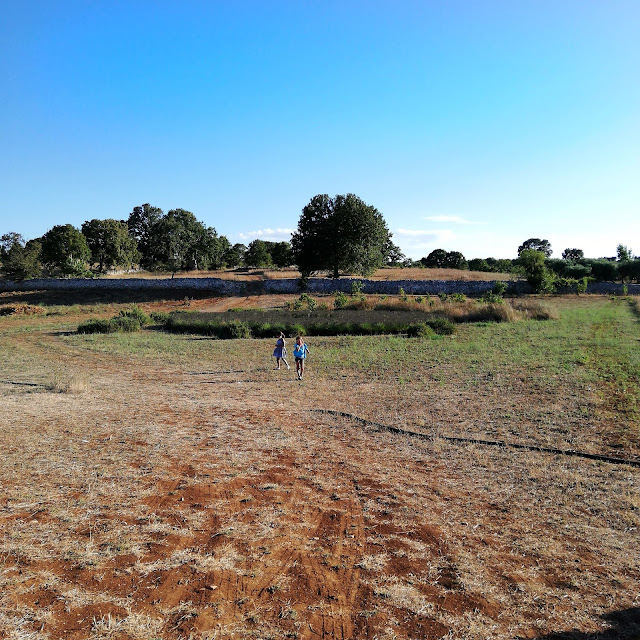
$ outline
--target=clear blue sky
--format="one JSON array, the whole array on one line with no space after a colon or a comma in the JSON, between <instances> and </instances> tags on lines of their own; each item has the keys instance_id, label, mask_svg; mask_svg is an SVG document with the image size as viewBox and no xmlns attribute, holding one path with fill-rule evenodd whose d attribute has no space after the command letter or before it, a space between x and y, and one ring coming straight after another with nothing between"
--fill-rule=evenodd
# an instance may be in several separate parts
<instances>
[{"instance_id":1,"label":"clear blue sky","mask_svg":"<svg viewBox=\"0 0 640 640\"><path fill-rule=\"evenodd\" d=\"M234 242L256 239L288 240L305 204L317 193L354 193L380 210L402 251L416 259L436 248L462 251L466 257L515 257L519 243L532 236L550 240L556 258L568 247L582 248L588 257L611 256L620 242L640 253L640 8L638 0L404 0L240 1L0 0L0 234L14 230L30 240L58 224L80 225L91 218L126 219L133 206L148 202L165 210L184 208Z\"/></svg>"}]
</instances>

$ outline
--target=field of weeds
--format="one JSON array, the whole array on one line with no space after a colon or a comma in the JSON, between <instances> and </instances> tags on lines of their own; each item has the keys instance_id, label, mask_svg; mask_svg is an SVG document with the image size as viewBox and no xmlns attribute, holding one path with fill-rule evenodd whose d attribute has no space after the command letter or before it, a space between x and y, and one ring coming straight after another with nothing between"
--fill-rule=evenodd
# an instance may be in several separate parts
<instances>
[{"instance_id":1,"label":"field of weeds","mask_svg":"<svg viewBox=\"0 0 640 640\"><path fill-rule=\"evenodd\" d=\"M273 370L273 339L218 340L148 329L128 334L77 334L77 326L91 317L117 314L128 302L65 303L65 299L2 294L0 306L32 304L45 312L0 314L0 532L0 637L11 639L211 640L220 638L429 639L435 638L584 640L640 637L640 328L637 301L590 296L546 298L550 319L459 323L454 335L435 340L397 336L312 337L305 381L297 382L293 370ZM184 307L212 311L257 305L255 300L137 301L148 313ZM481 441L602 455L616 462L487 444Z\"/></svg>"}]
</instances>

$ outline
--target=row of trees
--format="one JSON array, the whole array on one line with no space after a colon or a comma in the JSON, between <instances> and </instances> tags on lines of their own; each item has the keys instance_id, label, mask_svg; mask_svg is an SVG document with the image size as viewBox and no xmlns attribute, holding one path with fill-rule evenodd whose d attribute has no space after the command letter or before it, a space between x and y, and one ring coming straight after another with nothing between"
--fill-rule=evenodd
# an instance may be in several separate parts
<instances>
[{"instance_id":1,"label":"row of trees","mask_svg":"<svg viewBox=\"0 0 640 640\"><path fill-rule=\"evenodd\" d=\"M145 270L188 271L239 267L283 267L297 265L305 277L320 271L327 271L336 277L342 273L355 273L366 276L382 265L400 262L405 258L394 244L381 213L352 194L330 198L327 194L314 197L302 212L297 232L293 234L292 242L273 242L256 239L247 246L239 243L232 245L229 240L198 220L192 212L175 208L165 214L162 210L149 204L134 207L127 220L95 219L84 222L80 230L69 224L55 226L40 238L27 242L17 233L7 233L0 238L0 257L3 274L15 280L36 277L44 273L75 277L101 273L114 268L128 269L136 265Z\"/></svg>"},{"instance_id":2,"label":"row of trees","mask_svg":"<svg viewBox=\"0 0 640 640\"><path fill-rule=\"evenodd\" d=\"M561 260L550 258L553 252L548 239L530 238L518 246L518 257L514 259L476 258L468 261L460 252L448 252L442 249L433 250L428 256L417 261L417 266L433 268L467 269L475 271L527 275L533 272L537 274L534 279L547 282L560 279L577 280L588 278L598 281L640 281L640 258L635 258L629 248L621 244L617 246L616 256L596 259L585 258L582 249L568 248L563 251Z\"/></svg>"},{"instance_id":3,"label":"row of trees","mask_svg":"<svg viewBox=\"0 0 640 640\"><path fill-rule=\"evenodd\" d=\"M69 224L55 226L40 238L25 243L19 234L11 232L0 237L0 260L3 273L14 280L39 276L44 272L55 275L80 276L102 273L113 268L127 269L136 266L148 270L183 271L246 267L283 267L297 265L304 279L318 272L326 272L334 278L342 274L369 275L381 266L395 265L528 274L534 270L538 278L592 278L598 280L640 280L640 259L635 259L627 247L619 244L615 258L587 259L581 249L565 248L560 259L551 259L552 249L547 239L529 238L518 247L518 259L476 258L468 261L461 252L436 249L416 262L406 259L394 242L381 213L354 194L330 196L319 193L304 208L290 243L255 240L247 245L235 244L198 220L192 212L175 208L166 213L149 204L134 207L127 220L95 219L84 222L80 230Z\"/></svg>"},{"instance_id":4,"label":"row of trees","mask_svg":"<svg viewBox=\"0 0 640 640\"><path fill-rule=\"evenodd\" d=\"M173 273L183 270L233 268L240 266L271 266L282 267L292 264L291 245L285 242L252 241L248 247L241 243L231 244L228 239L196 219L194 214L183 209L173 209L166 213L148 203L134 208L127 220L95 219L84 222L80 230L69 224L55 226L39 238L25 242L20 234L10 232L0 236L0 257L2 273L13 279L24 279L38 277L43 273L76 277L105 272L111 269L129 269L135 266L149 270L167 270Z\"/></svg>"}]
</instances>

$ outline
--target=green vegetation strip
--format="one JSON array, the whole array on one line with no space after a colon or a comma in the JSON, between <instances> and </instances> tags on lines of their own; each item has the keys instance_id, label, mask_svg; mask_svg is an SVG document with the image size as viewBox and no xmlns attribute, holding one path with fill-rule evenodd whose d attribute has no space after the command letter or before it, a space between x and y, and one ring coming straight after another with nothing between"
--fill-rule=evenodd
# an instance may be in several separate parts
<instances>
[{"instance_id":1,"label":"green vegetation strip","mask_svg":"<svg viewBox=\"0 0 640 640\"><path fill-rule=\"evenodd\" d=\"M581 458L621 465L627 465L640 468L640 460L635 460L619 458L573 450L565 450L554 448L505 442L479 439L475 438L466 438L446 436L435 436L391 426L367 420L358 416L341 411L324 409L307 409L311 412L343 417L378 430L430 440L437 438L452 443L475 444L508 448Z\"/></svg>"},{"instance_id":2,"label":"green vegetation strip","mask_svg":"<svg viewBox=\"0 0 640 640\"><path fill-rule=\"evenodd\" d=\"M291 337L297 335L317 336L406 334L411 337L425 337L439 335L451 335L454 331L454 324L449 319L439 315L432 315L422 312L366 311L275 312L256 311L240 313L236 311L229 320L229 315L217 313L193 312L172 313L164 324L164 329L170 332L199 334L223 339L228 338L263 338L272 337L282 332Z\"/></svg>"}]
</instances>

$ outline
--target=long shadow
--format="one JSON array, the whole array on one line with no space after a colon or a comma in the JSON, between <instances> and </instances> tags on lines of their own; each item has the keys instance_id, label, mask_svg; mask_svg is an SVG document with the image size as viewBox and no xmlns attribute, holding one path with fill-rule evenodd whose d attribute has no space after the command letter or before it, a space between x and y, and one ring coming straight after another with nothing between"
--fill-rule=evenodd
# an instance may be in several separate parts
<instances>
[{"instance_id":1,"label":"long shadow","mask_svg":"<svg viewBox=\"0 0 640 640\"><path fill-rule=\"evenodd\" d=\"M155 290L117 289L107 290L92 290L64 291L46 290L15 292L6 292L4 296L0 297L0 302L5 304L20 303L35 305L49 305L70 306L78 304L109 303L123 303L127 304L136 303L166 301L177 301L187 299L205 299L226 297L224 295L213 291L185 289L176 290L162 289Z\"/></svg>"},{"instance_id":2,"label":"long shadow","mask_svg":"<svg viewBox=\"0 0 640 640\"><path fill-rule=\"evenodd\" d=\"M35 387L43 387L46 386L42 383L36 383L24 382L5 380L0 380L0 384L5 384L18 386Z\"/></svg>"},{"instance_id":3,"label":"long shadow","mask_svg":"<svg viewBox=\"0 0 640 640\"><path fill-rule=\"evenodd\" d=\"M573 631L559 632L537 637L536 640L640 640L640 606L623 610L611 612L602 616L602 619L606 621L611 627L607 630L599 632L587 632Z\"/></svg>"}]
</instances>

